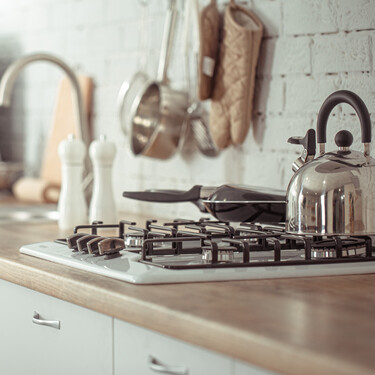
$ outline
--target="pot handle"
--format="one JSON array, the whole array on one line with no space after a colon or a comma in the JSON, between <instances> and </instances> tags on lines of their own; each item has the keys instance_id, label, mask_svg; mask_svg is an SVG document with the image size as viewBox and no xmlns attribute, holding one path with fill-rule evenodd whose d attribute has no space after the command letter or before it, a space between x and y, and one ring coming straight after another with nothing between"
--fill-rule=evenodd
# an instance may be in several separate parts
<instances>
[{"instance_id":1,"label":"pot handle","mask_svg":"<svg viewBox=\"0 0 375 375\"><path fill-rule=\"evenodd\" d=\"M362 137L362 143L364 143L364 152L365 156L369 156L369 152L370 148L369 145L371 141L371 122L368 110L362 99L356 94L347 90L341 90L333 93L326 98L319 112L317 122L317 142L319 147L319 151L321 155L325 153L326 133L327 122L331 112L335 106L341 103L346 103L352 106L358 115L360 121Z\"/></svg>"},{"instance_id":2,"label":"pot handle","mask_svg":"<svg viewBox=\"0 0 375 375\"><path fill-rule=\"evenodd\" d=\"M169 0L169 6L165 20L161 49L157 74L157 80L164 84L168 84L167 70L168 70L172 47L176 24L177 16L177 9L176 0Z\"/></svg>"}]
</instances>

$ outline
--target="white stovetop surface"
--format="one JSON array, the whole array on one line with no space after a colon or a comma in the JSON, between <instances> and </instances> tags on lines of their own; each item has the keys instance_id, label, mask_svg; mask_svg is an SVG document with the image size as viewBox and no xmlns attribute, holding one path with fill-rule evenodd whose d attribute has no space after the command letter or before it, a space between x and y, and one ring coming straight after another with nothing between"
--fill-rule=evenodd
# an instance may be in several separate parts
<instances>
[{"instance_id":1,"label":"white stovetop surface","mask_svg":"<svg viewBox=\"0 0 375 375\"><path fill-rule=\"evenodd\" d=\"M326 264L310 264L275 266L239 267L200 269L188 269L176 270L158 267L139 262L140 254L124 251L120 257L107 260L87 254L80 254L74 253L65 245L54 242L41 242L22 246L19 252L79 269L131 283L138 284L178 283L189 282L218 281L276 278L305 277L312 276L358 274L375 273L375 262L334 263Z\"/></svg>"}]
</instances>

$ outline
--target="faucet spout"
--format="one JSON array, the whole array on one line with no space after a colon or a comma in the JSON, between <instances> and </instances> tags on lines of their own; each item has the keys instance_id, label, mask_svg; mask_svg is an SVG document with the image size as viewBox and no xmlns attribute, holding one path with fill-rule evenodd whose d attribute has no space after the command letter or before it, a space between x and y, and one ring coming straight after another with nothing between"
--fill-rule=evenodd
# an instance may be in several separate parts
<instances>
[{"instance_id":1,"label":"faucet spout","mask_svg":"<svg viewBox=\"0 0 375 375\"><path fill-rule=\"evenodd\" d=\"M9 107L11 102L11 96L16 78L22 69L28 64L39 61L43 61L51 63L58 66L65 72L69 79L73 90L73 105L74 115L78 125L78 132L77 136L83 140L87 147L88 147L90 141L89 136L87 117L85 113L82 92L76 75L70 67L61 59L49 54L43 53L36 53L21 57L12 63L5 71L0 81L0 106ZM86 173L89 174L91 167L87 157L85 161L86 167Z\"/></svg>"},{"instance_id":2,"label":"faucet spout","mask_svg":"<svg viewBox=\"0 0 375 375\"><path fill-rule=\"evenodd\" d=\"M23 68L30 63L38 61L46 61L58 66L65 72L69 79L73 89L73 103L76 120L79 125L79 132L78 136L88 145L89 140L87 119L84 110L83 99L82 94L77 77L71 68L61 59L49 54L43 53L36 53L21 57L15 61L7 68L2 77L0 83L0 106L4 106L6 107L10 106L11 100L11 96L16 78Z\"/></svg>"}]
</instances>

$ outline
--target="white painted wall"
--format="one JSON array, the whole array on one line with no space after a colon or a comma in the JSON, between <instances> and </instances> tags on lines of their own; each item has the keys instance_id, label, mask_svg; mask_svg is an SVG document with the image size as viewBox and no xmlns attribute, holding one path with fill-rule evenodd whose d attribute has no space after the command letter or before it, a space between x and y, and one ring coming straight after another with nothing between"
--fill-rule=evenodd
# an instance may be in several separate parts
<instances>
[{"instance_id":1,"label":"white painted wall","mask_svg":"<svg viewBox=\"0 0 375 375\"><path fill-rule=\"evenodd\" d=\"M291 164L299 152L299 147L286 144L287 137L302 134L310 127L315 126L317 113L323 100L336 89L349 89L358 93L364 100L373 116L375 112L374 66L375 40L375 0L252 0L244 1L260 17L266 28L258 69L253 122L246 141L241 147L228 149L216 158L203 157L197 150L177 155L166 162L132 156L127 139L121 131L116 116L116 96L123 80L129 80L137 69L138 57L137 53L140 11L139 0L0 0L0 72L16 57L30 52L47 51L60 56L79 71L92 76L95 82L95 92L93 126L95 135L103 132L117 144L118 150L114 168L114 181L116 198L120 209L126 211L147 210L151 215L176 216L199 216L197 210L190 204L171 205L145 204L123 199L120 194L123 190L155 188L188 188L195 184L219 185L227 182L286 188L291 175ZM11 110L0 109L0 148L5 157L15 159L25 158L28 165L36 174L41 156L40 151L48 131L60 73L57 69L42 63L27 68L18 82ZM150 39L148 72L153 75L157 64L166 0L150 0L148 24ZM354 148L361 149L358 123L350 107L344 106L335 110L328 128L328 150L335 147L332 140L336 131L345 127L352 131L355 139ZM170 77L181 84L183 80L180 50L175 51Z\"/></svg>"}]
</instances>

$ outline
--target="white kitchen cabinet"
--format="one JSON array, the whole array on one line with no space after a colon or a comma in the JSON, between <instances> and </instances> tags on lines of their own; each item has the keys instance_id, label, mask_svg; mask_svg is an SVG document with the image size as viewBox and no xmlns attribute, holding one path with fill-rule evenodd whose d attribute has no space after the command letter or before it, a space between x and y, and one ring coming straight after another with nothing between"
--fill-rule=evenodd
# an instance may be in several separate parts
<instances>
[{"instance_id":1,"label":"white kitchen cabinet","mask_svg":"<svg viewBox=\"0 0 375 375\"><path fill-rule=\"evenodd\" d=\"M131 375L135 374L150 375L160 374L179 375L206 375L210 374L221 375L276 375L276 373L234 359L181 341L134 325L120 320L114 319L114 375Z\"/></svg>"},{"instance_id":2,"label":"white kitchen cabinet","mask_svg":"<svg viewBox=\"0 0 375 375\"><path fill-rule=\"evenodd\" d=\"M244 362L237 360L235 360L234 367L234 375L277 375L276 373Z\"/></svg>"},{"instance_id":3,"label":"white kitchen cabinet","mask_svg":"<svg viewBox=\"0 0 375 375\"><path fill-rule=\"evenodd\" d=\"M0 374L9 375L60 375L75 375L79 374L102 375L112 374L112 318L75 305L5 281L0 280L0 296L1 300L0 315ZM45 323L45 320L60 321L60 329L35 323ZM41 320L33 322L33 316Z\"/></svg>"},{"instance_id":4,"label":"white kitchen cabinet","mask_svg":"<svg viewBox=\"0 0 375 375\"><path fill-rule=\"evenodd\" d=\"M145 375L150 374L191 375L274 375L274 373L228 357L143 328L43 294L0 279L0 374L13 375L108 375Z\"/></svg>"},{"instance_id":5,"label":"white kitchen cabinet","mask_svg":"<svg viewBox=\"0 0 375 375\"><path fill-rule=\"evenodd\" d=\"M205 349L197 347L152 331L115 319L114 324L114 374L117 375L149 374L154 375L158 373L174 375L205 375L209 374L222 375L233 375L233 361L232 359Z\"/></svg>"}]
</instances>

